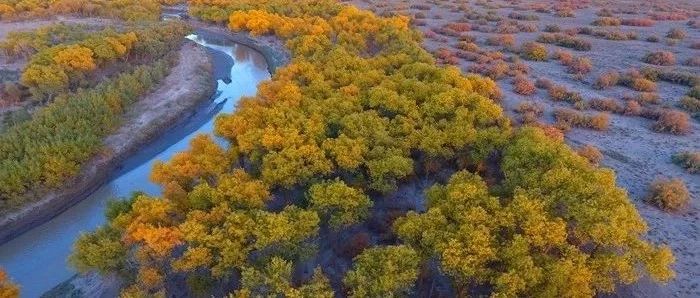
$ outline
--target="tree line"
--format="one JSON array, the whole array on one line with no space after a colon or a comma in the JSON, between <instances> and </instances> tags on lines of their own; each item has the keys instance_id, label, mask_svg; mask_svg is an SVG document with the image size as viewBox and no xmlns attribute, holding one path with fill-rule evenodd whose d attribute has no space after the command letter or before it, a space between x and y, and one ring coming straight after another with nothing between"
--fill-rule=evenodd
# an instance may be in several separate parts
<instances>
[{"instance_id":1,"label":"tree line","mask_svg":"<svg viewBox=\"0 0 700 298\"><path fill-rule=\"evenodd\" d=\"M114 0L110 1L98 0L0 0L0 20L17 20L56 15L63 15L67 14L76 15L83 17L102 17L120 19L128 21L155 21L160 18L161 4L171 5L185 2L182 0Z\"/></svg>"}]
</instances>

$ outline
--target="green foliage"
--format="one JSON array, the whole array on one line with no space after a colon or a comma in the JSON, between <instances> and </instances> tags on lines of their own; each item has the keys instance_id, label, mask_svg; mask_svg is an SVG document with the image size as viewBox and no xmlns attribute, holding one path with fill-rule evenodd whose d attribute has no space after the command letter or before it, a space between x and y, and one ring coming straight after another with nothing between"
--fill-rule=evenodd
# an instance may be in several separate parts
<instances>
[{"instance_id":1,"label":"green foliage","mask_svg":"<svg viewBox=\"0 0 700 298\"><path fill-rule=\"evenodd\" d=\"M336 229L361 222L368 214L369 209L373 204L371 200L359 190L348 186L343 182L339 180L328 181L312 185L308 192L309 201L310 205L309 208L324 216L329 217L329 225Z\"/></svg>"},{"instance_id":2,"label":"green foliage","mask_svg":"<svg viewBox=\"0 0 700 298\"><path fill-rule=\"evenodd\" d=\"M550 139L537 129L526 128L517 134L504 153L502 167L506 177L504 183L506 195L500 197L493 195L480 176L463 171L454 175L446 186L438 185L427 190L428 210L424 215L413 212L395 222L395 229L400 238L421 252L424 258L437 258L444 272L452 278L459 290L474 284L494 285L494 296L592 296L599 292L611 292L618 283L628 284L637 280L642 273L637 268L644 268L655 280L666 281L674 276L669 266L674 260L669 248L653 246L640 237L647 228L624 191L615 185L614 176L610 170L596 168L561 142Z\"/></svg>"},{"instance_id":3,"label":"green foliage","mask_svg":"<svg viewBox=\"0 0 700 298\"><path fill-rule=\"evenodd\" d=\"M118 272L124 270L126 265L128 249L120 242L121 233L109 226L99 228L97 231L90 233L81 235L74 245L74 252L69 259L70 263L79 271L84 273L88 271L95 270L102 274L106 274L112 272Z\"/></svg>"},{"instance_id":4,"label":"green foliage","mask_svg":"<svg viewBox=\"0 0 700 298\"><path fill-rule=\"evenodd\" d=\"M233 296L238 297L309 297L330 298L334 297L334 293L327 278L323 274L319 268L316 269L311 280L300 287L294 288L292 284L292 264L280 258L275 257L261 270L251 267L243 268L241 280L242 286Z\"/></svg>"},{"instance_id":5,"label":"green foliage","mask_svg":"<svg viewBox=\"0 0 700 298\"><path fill-rule=\"evenodd\" d=\"M419 267L421 262L417 253L410 247L400 245L398 246L391 246L370 248L366 250L354 259L355 263L352 270L349 271L344 279L345 285L350 288L350 297L389 297L402 296L408 293L418 277Z\"/></svg>"}]
</instances>

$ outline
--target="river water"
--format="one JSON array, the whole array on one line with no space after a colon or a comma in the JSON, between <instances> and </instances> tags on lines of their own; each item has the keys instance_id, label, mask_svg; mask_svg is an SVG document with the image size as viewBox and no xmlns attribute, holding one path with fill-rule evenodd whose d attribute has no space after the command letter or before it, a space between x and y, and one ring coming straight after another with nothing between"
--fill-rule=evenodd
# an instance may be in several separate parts
<instances>
[{"instance_id":1,"label":"river water","mask_svg":"<svg viewBox=\"0 0 700 298\"><path fill-rule=\"evenodd\" d=\"M186 150L189 142L195 135L203 133L209 134L213 133L213 122L216 115L223 112L228 113L233 111L237 102L241 97L254 95L259 83L270 78L267 65L263 56L252 49L242 45L206 38L201 35L192 35L188 38L207 48L213 58L214 68L218 78L217 92L213 99L200 106L195 115L183 120L126 161L120 170L116 171L112 179L83 201L51 220L0 246L0 266L4 268L12 279L21 286L21 297L37 297L74 275L75 271L66 262L74 242L81 233L93 230L105 222L104 211L106 202L113 198L126 197L135 191L142 191L157 196L161 190L149 181L148 177L154 162L158 160L169 160L175 153Z\"/></svg>"}]
</instances>

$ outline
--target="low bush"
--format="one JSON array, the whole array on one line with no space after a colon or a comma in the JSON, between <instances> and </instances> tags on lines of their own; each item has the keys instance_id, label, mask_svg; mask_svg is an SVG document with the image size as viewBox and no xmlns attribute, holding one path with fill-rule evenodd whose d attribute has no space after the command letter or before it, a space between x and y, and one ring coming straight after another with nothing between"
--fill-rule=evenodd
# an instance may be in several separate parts
<instances>
[{"instance_id":1,"label":"low bush","mask_svg":"<svg viewBox=\"0 0 700 298\"><path fill-rule=\"evenodd\" d=\"M572 62L574 58L573 54L570 53L570 52L559 49L557 49L552 55L552 59L558 60L563 64L565 65Z\"/></svg>"},{"instance_id":2,"label":"low bush","mask_svg":"<svg viewBox=\"0 0 700 298\"><path fill-rule=\"evenodd\" d=\"M569 73L578 74L585 74L589 73L592 69L593 67L592 63L589 58L583 57L575 57L572 61L566 64Z\"/></svg>"},{"instance_id":3,"label":"low bush","mask_svg":"<svg viewBox=\"0 0 700 298\"><path fill-rule=\"evenodd\" d=\"M674 212L684 210L689 205L690 199L690 194L684 182L679 179L668 179L662 178L656 180L650 185L649 192L649 202L663 210Z\"/></svg>"},{"instance_id":4,"label":"low bush","mask_svg":"<svg viewBox=\"0 0 700 298\"><path fill-rule=\"evenodd\" d=\"M667 32L666 36L667 38L681 40L685 38L686 37L686 33L683 29L679 28L673 28Z\"/></svg>"},{"instance_id":5,"label":"low bush","mask_svg":"<svg viewBox=\"0 0 700 298\"><path fill-rule=\"evenodd\" d=\"M653 52L649 53L643 58L643 62L656 65L667 66L674 65L676 62L675 56L673 53L666 51L661 51L657 52Z\"/></svg>"},{"instance_id":6,"label":"low bush","mask_svg":"<svg viewBox=\"0 0 700 298\"><path fill-rule=\"evenodd\" d=\"M617 85L620 79L620 73L616 71L608 71L600 75L594 84L594 88L599 89L606 89L611 87Z\"/></svg>"},{"instance_id":7,"label":"low bush","mask_svg":"<svg viewBox=\"0 0 700 298\"><path fill-rule=\"evenodd\" d=\"M482 51L481 50L475 43L471 42L464 41L460 41L456 46L456 48L465 51L477 53Z\"/></svg>"},{"instance_id":8,"label":"low bush","mask_svg":"<svg viewBox=\"0 0 700 298\"><path fill-rule=\"evenodd\" d=\"M680 111L672 110L669 110L662 112L653 127L654 130L658 132L670 133L678 135L682 135L690 133L691 129L690 121L688 114Z\"/></svg>"},{"instance_id":9,"label":"low bush","mask_svg":"<svg viewBox=\"0 0 700 298\"><path fill-rule=\"evenodd\" d=\"M469 71L472 72L481 74L487 76L492 79L497 80L503 78L507 74L510 69L509 65L502 61L496 61L498 62L487 64L474 64L469 67Z\"/></svg>"},{"instance_id":10,"label":"low bush","mask_svg":"<svg viewBox=\"0 0 700 298\"><path fill-rule=\"evenodd\" d=\"M589 102L589 106L594 109L600 111L605 111L615 113L622 113L626 108L619 104L617 100L609 98L604 98L602 99L594 99Z\"/></svg>"},{"instance_id":11,"label":"low bush","mask_svg":"<svg viewBox=\"0 0 700 298\"><path fill-rule=\"evenodd\" d=\"M592 145L588 144L586 144L578 149L577 152L579 155L585 158L590 162L595 165L599 165L603 158L604 157L600 150L596 147Z\"/></svg>"},{"instance_id":12,"label":"low bush","mask_svg":"<svg viewBox=\"0 0 700 298\"><path fill-rule=\"evenodd\" d=\"M533 94L536 92L536 88L534 84L524 76L518 76L514 79L513 83L514 91L515 93L528 96Z\"/></svg>"},{"instance_id":13,"label":"low bush","mask_svg":"<svg viewBox=\"0 0 700 298\"><path fill-rule=\"evenodd\" d=\"M538 78L535 83L535 86L540 89L544 89L547 90L551 88L554 85L552 81L548 79L544 78Z\"/></svg>"},{"instance_id":14,"label":"low bush","mask_svg":"<svg viewBox=\"0 0 700 298\"><path fill-rule=\"evenodd\" d=\"M592 22L592 25L597 26L620 26L622 22L619 18L609 17L601 17Z\"/></svg>"},{"instance_id":15,"label":"low bush","mask_svg":"<svg viewBox=\"0 0 700 298\"><path fill-rule=\"evenodd\" d=\"M532 14L522 14L515 12L511 12L508 16L509 18L518 20L531 21L538 21L539 19L540 18L536 15Z\"/></svg>"},{"instance_id":16,"label":"low bush","mask_svg":"<svg viewBox=\"0 0 700 298\"><path fill-rule=\"evenodd\" d=\"M515 38L513 35L509 34L504 34L500 35L490 36L486 41L487 45L494 46L501 46L509 48L515 46Z\"/></svg>"},{"instance_id":17,"label":"low bush","mask_svg":"<svg viewBox=\"0 0 700 298\"><path fill-rule=\"evenodd\" d=\"M561 29L558 25L554 24L549 24L545 26L544 31L547 32L552 33L556 33L561 31Z\"/></svg>"},{"instance_id":18,"label":"low bush","mask_svg":"<svg viewBox=\"0 0 700 298\"><path fill-rule=\"evenodd\" d=\"M556 121L558 127L564 130L567 130L573 127L587 128L602 131L607 130L609 126L609 115L605 113L600 113L593 115L587 115L578 111L566 108L563 108L555 110L554 114Z\"/></svg>"},{"instance_id":19,"label":"low bush","mask_svg":"<svg viewBox=\"0 0 700 298\"><path fill-rule=\"evenodd\" d=\"M515 110L517 113L521 115L521 122L525 124L535 123L542 115L544 110L541 104L539 104L533 101L524 101L520 102Z\"/></svg>"},{"instance_id":20,"label":"low bush","mask_svg":"<svg viewBox=\"0 0 700 298\"><path fill-rule=\"evenodd\" d=\"M640 72L635 70L631 70L619 79L619 84L627 87L637 91L646 92L652 92L656 91L656 84L654 81L650 80L643 76Z\"/></svg>"},{"instance_id":21,"label":"low bush","mask_svg":"<svg viewBox=\"0 0 700 298\"><path fill-rule=\"evenodd\" d=\"M691 152L687 151L686 152L682 152L675 155L672 157L673 162L685 169L687 171L692 174L696 174L700 173L700 151Z\"/></svg>"},{"instance_id":22,"label":"low bush","mask_svg":"<svg viewBox=\"0 0 700 298\"><path fill-rule=\"evenodd\" d=\"M680 101L679 106L690 113L695 115L700 114L700 99L691 97L689 96L684 96Z\"/></svg>"},{"instance_id":23,"label":"low bush","mask_svg":"<svg viewBox=\"0 0 700 298\"><path fill-rule=\"evenodd\" d=\"M637 101L633 100L627 100L625 104L624 110L623 114L630 116L639 116L642 112L642 108L640 104Z\"/></svg>"},{"instance_id":24,"label":"low bush","mask_svg":"<svg viewBox=\"0 0 700 298\"><path fill-rule=\"evenodd\" d=\"M548 57L548 53L547 48L543 45L539 43L535 42L528 42L523 44L521 48L521 56L527 60L540 61L546 61Z\"/></svg>"},{"instance_id":25,"label":"low bush","mask_svg":"<svg viewBox=\"0 0 700 298\"><path fill-rule=\"evenodd\" d=\"M471 27L469 23L460 22L458 23L450 23L445 26L448 29L452 30L456 32L466 32L471 30Z\"/></svg>"},{"instance_id":26,"label":"low bush","mask_svg":"<svg viewBox=\"0 0 700 298\"><path fill-rule=\"evenodd\" d=\"M580 51L587 51L591 50L592 46L588 41L568 35L560 33L544 33L537 38L537 41L542 43L555 44L559 46L570 48Z\"/></svg>"},{"instance_id":27,"label":"low bush","mask_svg":"<svg viewBox=\"0 0 700 298\"><path fill-rule=\"evenodd\" d=\"M582 96L577 92L573 91L569 91L566 87L558 85L553 85L548 89L548 93L551 99L555 101L564 101L572 103L575 103L583 100Z\"/></svg>"},{"instance_id":28,"label":"low bush","mask_svg":"<svg viewBox=\"0 0 700 298\"><path fill-rule=\"evenodd\" d=\"M688 66L695 67L700 67L700 56L694 56L696 57L692 57L686 60L684 64Z\"/></svg>"},{"instance_id":29,"label":"low bush","mask_svg":"<svg viewBox=\"0 0 700 298\"><path fill-rule=\"evenodd\" d=\"M648 42L656 43L660 41L659 37L653 35L646 38L647 43Z\"/></svg>"},{"instance_id":30,"label":"low bush","mask_svg":"<svg viewBox=\"0 0 700 298\"><path fill-rule=\"evenodd\" d=\"M651 19L645 18L641 19L623 19L621 22L622 25L628 26L649 27L655 25L655 21Z\"/></svg>"}]
</instances>

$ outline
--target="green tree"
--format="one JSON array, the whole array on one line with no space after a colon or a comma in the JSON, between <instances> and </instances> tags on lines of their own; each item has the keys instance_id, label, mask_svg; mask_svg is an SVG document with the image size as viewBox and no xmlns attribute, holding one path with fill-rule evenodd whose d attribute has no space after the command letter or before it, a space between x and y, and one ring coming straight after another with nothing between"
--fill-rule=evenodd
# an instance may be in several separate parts
<instances>
[{"instance_id":1,"label":"green tree","mask_svg":"<svg viewBox=\"0 0 700 298\"><path fill-rule=\"evenodd\" d=\"M309 208L317 212L324 217L328 218L329 225L336 229L362 221L367 215L373 203L362 191L348 186L343 182L338 179L334 181L327 181L312 185L307 194L310 204Z\"/></svg>"},{"instance_id":2,"label":"green tree","mask_svg":"<svg viewBox=\"0 0 700 298\"><path fill-rule=\"evenodd\" d=\"M400 245L401 246L391 246L370 248L364 251L354 259L354 264L353 269L349 271L344 279L344 283L350 288L350 297L392 297L407 293L417 279L421 261L416 251L409 247Z\"/></svg>"}]
</instances>

